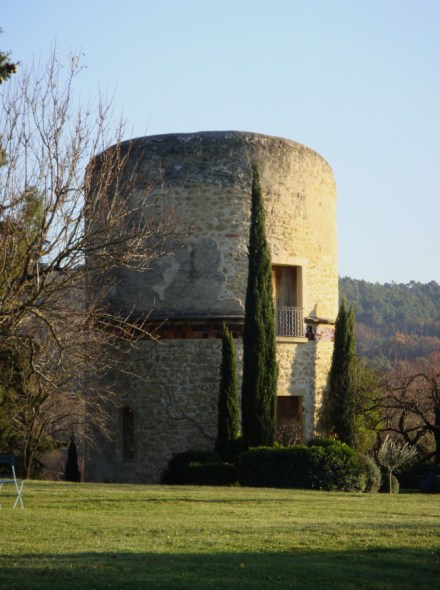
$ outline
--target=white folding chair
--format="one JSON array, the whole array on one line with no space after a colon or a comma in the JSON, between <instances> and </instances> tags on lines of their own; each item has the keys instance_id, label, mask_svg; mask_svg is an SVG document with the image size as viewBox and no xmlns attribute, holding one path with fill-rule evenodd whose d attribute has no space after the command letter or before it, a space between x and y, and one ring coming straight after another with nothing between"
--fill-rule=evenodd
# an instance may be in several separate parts
<instances>
[{"instance_id":1,"label":"white folding chair","mask_svg":"<svg viewBox=\"0 0 440 590\"><path fill-rule=\"evenodd\" d=\"M16 508L19 503L23 509L24 507L22 497L22 491L25 480L17 479L14 466L15 460L13 455L0 455L0 470L2 466L9 466L12 477L4 478L0 474L0 492L4 485L15 485L16 497L15 502L12 508ZM0 504L0 510L1 508L1 502Z\"/></svg>"}]
</instances>

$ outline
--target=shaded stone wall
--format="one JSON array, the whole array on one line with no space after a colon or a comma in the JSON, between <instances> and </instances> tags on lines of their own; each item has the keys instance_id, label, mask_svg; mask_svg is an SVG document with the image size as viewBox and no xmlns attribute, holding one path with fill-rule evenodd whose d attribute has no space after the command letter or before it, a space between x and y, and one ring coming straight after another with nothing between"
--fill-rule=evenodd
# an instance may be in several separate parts
<instances>
[{"instance_id":1,"label":"shaded stone wall","mask_svg":"<svg viewBox=\"0 0 440 590\"><path fill-rule=\"evenodd\" d=\"M214 447L217 424L217 400L219 385L219 360L221 356L221 339L199 340L182 340L174 339L162 342L146 341L137 344L131 355L131 361L137 373L145 379L118 377L119 400L122 406L126 405L133 409L135 426L135 451L133 459L124 459L121 453L122 427L119 409L114 409L114 439L108 442L102 441L99 454L93 453L89 458L85 479L100 481L118 481L157 482L170 457L175 453L194 448L209 449Z\"/></svg>"},{"instance_id":2,"label":"shaded stone wall","mask_svg":"<svg viewBox=\"0 0 440 590\"><path fill-rule=\"evenodd\" d=\"M221 339L198 339L184 340L174 339L161 342L147 341L138 344L131 354L131 361L139 374L144 376L145 380L130 378L118 378L121 406L128 406L133 409L135 422L135 454L133 459L124 459L121 454L122 440L120 409L114 411L114 435L112 441L101 441L99 454L94 453L87 463L85 476L87 480L106 481L134 481L142 483L159 482L161 474L173 454L194 448L203 449L213 449L217 425L217 403L220 381ZM293 395L303 397L303 430L305 439L310 438L314 433L322 390L326 383L333 346L331 342L306 341L297 343L278 342L277 353L279 368L278 395ZM242 361L242 339L236 341L239 377L241 381Z\"/></svg>"}]
</instances>

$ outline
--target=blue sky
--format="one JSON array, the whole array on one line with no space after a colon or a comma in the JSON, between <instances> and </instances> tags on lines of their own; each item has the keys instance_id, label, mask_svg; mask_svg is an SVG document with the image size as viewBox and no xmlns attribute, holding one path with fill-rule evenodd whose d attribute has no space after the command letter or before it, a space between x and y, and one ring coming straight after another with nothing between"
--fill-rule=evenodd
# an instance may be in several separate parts
<instances>
[{"instance_id":1,"label":"blue sky","mask_svg":"<svg viewBox=\"0 0 440 590\"><path fill-rule=\"evenodd\" d=\"M87 68L78 81L77 90L86 101L100 90L114 95L114 109L126 117L131 136L209 130L238 130L258 132L293 139L319 152L332 166L338 186L339 275L377 282L440 281L440 178L440 0L124 0L78 0L71 2L60 0L2 0L0 24L4 32L0 40L0 49L12 51L13 58L25 64L47 57L55 43L60 56L82 51Z\"/></svg>"}]
</instances>

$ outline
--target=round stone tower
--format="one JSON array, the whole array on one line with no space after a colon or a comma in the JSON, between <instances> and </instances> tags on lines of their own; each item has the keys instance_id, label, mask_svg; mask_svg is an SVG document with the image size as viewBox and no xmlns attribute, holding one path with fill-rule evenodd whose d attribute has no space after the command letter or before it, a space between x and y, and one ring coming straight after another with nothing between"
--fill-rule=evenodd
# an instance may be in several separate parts
<instances>
[{"instance_id":1,"label":"round stone tower","mask_svg":"<svg viewBox=\"0 0 440 590\"><path fill-rule=\"evenodd\" d=\"M137 370L145 379L126 379L120 386L120 408L115 416L115 439L101 449L101 454L90 458L86 471L88 479L156 482L172 454L194 448L213 448L216 434L217 402L221 356L220 328L224 320L235 335L240 364L245 295L247 282L248 248L251 201L252 161L258 165L266 212L266 235L271 250L274 298L276 310L279 373L277 413L280 439L286 441L308 439L315 431L321 395L327 380L333 346L333 328L338 306L338 285L335 181L330 167L320 155L304 146L289 140L244 132L202 132L153 136L136 139L122 145L137 168L137 180L131 197L152 183L149 207L143 213L145 219L159 219L165 210L172 212L178 226L167 253L154 261L149 271L139 274L121 269L109 295L109 304L118 309L133 310L141 317L148 317L156 327L159 340L143 340L133 351L132 358Z\"/></svg>"}]
</instances>

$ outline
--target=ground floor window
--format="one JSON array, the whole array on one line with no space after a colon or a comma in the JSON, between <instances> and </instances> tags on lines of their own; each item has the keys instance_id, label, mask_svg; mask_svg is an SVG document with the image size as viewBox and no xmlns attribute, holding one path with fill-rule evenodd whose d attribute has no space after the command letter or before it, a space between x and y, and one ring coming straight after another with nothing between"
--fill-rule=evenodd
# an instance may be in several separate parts
<instances>
[{"instance_id":1,"label":"ground floor window","mask_svg":"<svg viewBox=\"0 0 440 590\"><path fill-rule=\"evenodd\" d=\"M127 406L122 408L121 412L122 432L122 455L123 459L130 459L134 458L135 450L135 443L134 420L134 414L133 409Z\"/></svg>"},{"instance_id":2,"label":"ground floor window","mask_svg":"<svg viewBox=\"0 0 440 590\"><path fill-rule=\"evenodd\" d=\"M302 396L277 396L277 441L284 446L288 446L294 444L298 444L302 442Z\"/></svg>"}]
</instances>

